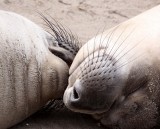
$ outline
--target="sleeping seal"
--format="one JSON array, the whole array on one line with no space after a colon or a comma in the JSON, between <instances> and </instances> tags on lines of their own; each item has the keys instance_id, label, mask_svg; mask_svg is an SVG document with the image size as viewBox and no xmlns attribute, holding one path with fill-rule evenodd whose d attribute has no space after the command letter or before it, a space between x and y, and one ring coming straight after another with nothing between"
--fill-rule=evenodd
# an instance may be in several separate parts
<instances>
[{"instance_id":1,"label":"sleeping seal","mask_svg":"<svg viewBox=\"0 0 160 129\"><path fill-rule=\"evenodd\" d=\"M48 19L43 16L44 20L53 33L50 34L34 23L20 15L10 12L0 11L0 128L5 129L10 127L14 125L28 117L44 106L49 100L51 100L62 97L68 82L68 77L69 67L75 55L78 50L78 46L75 45L76 40L74 39L73 35L68 33L60 24L56 24L51 23Z\"/></svg>"},{"instance_id":2,"label":"sleeping seal","mask_svg":"<svg viewBox=\"0 0 160 129\"><path fill-rule=\"evenodd\" d=\"M69 84L64 94L63 100L66 106L73 111L90 114L94 116L97 119L105 126L112 129L148 129L157 125L160 114L159 110L160 106L160 6L158 6L137 16L113 28L112 28L93 38L84 45L79 51L74 60L69 72L70 75L69 80Z\"/></svg>"}]
</instances>

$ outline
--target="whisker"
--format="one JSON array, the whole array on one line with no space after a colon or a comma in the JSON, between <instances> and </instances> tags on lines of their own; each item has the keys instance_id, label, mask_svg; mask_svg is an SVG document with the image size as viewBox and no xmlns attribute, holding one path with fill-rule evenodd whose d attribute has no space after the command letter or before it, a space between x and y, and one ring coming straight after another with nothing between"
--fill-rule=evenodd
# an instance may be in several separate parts
<instances>
[{"instance_id":1,"label":"whisker","mask_svg":"<svg viewBox=\"0 0 160 129\"><path fill-rule=\"evenodd\" d=\"M113 45L109 53L107 54L110 55L113 49L116 44L121 36L124 33L125 30L119 36L116 41ZM125 28L126 29L126 28Z\"/></svg>"},{"instance_id":2,"label":"whisker","mask_svg":"<svg viewBox=\"0 0 160 129\"><path fill-rule=\"evenodd\" d=\"M116 53L126 40L130 37L133 32L134 32L135 28L126 36L126 37L120 44L112 56L113 57L115 53L116 55ZM128 44L129 44L129 43L128 42ZM125 48L126 48L126 47L125 46ZM123 48L123 50L124 50L124 49ZM120 51L120 53L121 53L121 52ZM118 55L119 55L119 54L118 53Z\"/></svg>"},{"instance_id":3,"label":"whisker","mask_svg":"<svg viewBox=\"0 0 160 129\"><path fill-rule=\"evenodd\" d=\"M126 28L125 28L118 37L112 47L109 53L107 54L110 55L115 45L119 40L123 33L125 32ZM111 56L110 60L111 58L111 63L109 65L111 64L113 59L112 58ZM107 57L106 60L107 62ZM104 54L104 53L103 52L103 54ZM101 66L101 65L100 64L100 66Z\"/></svg>"},{"instance_id":4,"label":"whisker","mask_svg":"<svg viewBox=\"0 0 160 129\"><path fill-rule=\"evenodd\" d=\"M103 34L105 30L105 27L107 26L105 26L102 31L100 38L99 48L98 51L99 49L98 53L98 57L99 57L100 52L101 48L100 50L101 47L101 44L104 43L100 40L102 40ZM99 58L97 58L97 59L98 59Z\"/></svg>"},{"instance_id":5,"label":"whisker","mask_svg":"<svg viewBox=\"0 0 160 129\"><path fill-rule=\"evenodd\" d=\"M81 65L78 67L80 67L80 71L78 77L79 78L83 77L83 71Z\"/></svg>"},{"instance_id":6,"label":"whisker","mask_svg":"<svg viewBox=\"0 0 160 129\"><path fill-rule=\"evenodd\" d=\"M107 50L108 45L106 44L105 48L104 47L103 58L104 57ZM104 39L103 38L102 45L104 43L104 41L110 33L110 32L112 32L112 31L109 31L105 36ZM101 60L101 61L103 61ZM114 31L114 30L113 30Z\"/></svg>"},{"instance_id":7,"label":"whisker","mask_svg":"<svg viewBox=\"0 0 160 129\"><path fill-rule=\"evenodd\" d=\"M105 33L106 24L102 31L100 39L100 44L104 42L101 42L103 35L104 31Z\"/></svg>"},{"instance_id":8,"label":"whisker","mask_svg":"<svg viewBox=\"0 0 160 129\"><path fill-rule=\"evenodd\" d=\"M123 57L130 52L140 44L144 39L143 37L143 39L136 43L133 47L123 54L120 58L116 60L113 64L114 65ZM115 58L116 58L116 57L115 56Z\"/></svg>"},{"instance_id":9,"label":"whisker","mask_svg":"<svg viewBox=\"0 0 160 129\"><path fill-rule=\"evenodd\" d=\"M123 63L114 70L117 70L132 62L136 60L144 55L144 53L132 59L130 58L129 62L125 63Z\"/></svg>"},{"instance_id":10,"label":"whisker","mask_svg":"<svg viewBox=\"0 0 160 129\"><path fill-rule=\"evenodd\" d=\"M87 43L87 50L88 54L87 58L89 58L88 63L88 67L87 65L88 68L88 72L90 67L89 64L90 58L89 54L90 56L88 46L88 41ZM88 75L88 74L87 73L87 75Z\"/></svg>"},{"instance_id":11,"label":"whisker","mask_svg":"<svg viewBox=\"0 0 160 129\"><path fill-rule=\"evenodd\" d=\"M54 22L52 22L41 13L38 14L42 17L41 18L45 21L47 27L52 30L53 33L46 31L50 34L51 34L58 43L59 46L69 51L74 55L76 55L77 51L78 53L79 48L80 48L78 44L80 44L80 41L79 43L78 38L74 36L70 29L67 29L69 28L63 26L63 25L53 18L48 14L53 21Z\"/></svg>"},{"instance_id":12,"label":"whisker","mask_svg":"<svg viewBox=\"0 0 160 129\"><path fill-rule=\"evenodd\" d=\"M109 40L112 34L116 32L115 31L120 27L118 26L116 26L111 32L111 34L108 39L107 42L107 43L104 50L103 55L104 58L105 56L105 55L107 52L108 48L107 48L109 44ZM104 40L108 37L106 36L105 36ZM106 59L107 61L108 56L108 54ZM106 60L106 62L105 65L107 62ZM107 33L107 35L108 35L108 34Z\"/></svg>"},{"instance_id":13,"label":"whisker","mask_svg":"<svg viewBox=\"0 0 160 129\"><path fill-rule=\"evenodd\" d=\"M89 60L86 59L89 58L88 56L84 59L84 70L83 71L86 71L86 74L88 71L87 71L87 68L89 66ZM87 43L87 52L88 52L88 43ZM84 55L84 48L83 48L83 55ZM88 74L87 74L87 77L88 77ZM87 53L89 55L89 53ZM86 61L87 60L87 61ZM87 61L88 61L88 62Z\"/></svg>"},{"instance_id":14,"label":"whisker","mask_svg":"<svg viewBox=\"0 0 160 129\"><path fill-rule=\"evenodd\" d=\"M101 46L102 40L101 42L102 39L105 28L106 27L104 27L101 34L100 39L98 51L97 63L99 58L100 56Z\"/></svg>"},{"instance_id":15,"label":"whisker","mask_svg":"<svg viewBox=\"0 0 160 129\"><path fill-rule=\"evenodd\" d=\"M110 40L111 42L111 38L119 27L120 26L116 26L113 30L112 32L111 30L111 33L108 38L107 43L106 47L107 45L108 47ZM106 65L109 54L107 54L106 63L103 65ZM104 49L106 50L105 52L106 54L107 48ZM99 64L98 69L100 66Z\"/></svg>"},{"instance_id":16,"label":"whisker","mask_svg":"<svg viewBox=\"0 0 160 129\"><path fill-rule=\"evenodd\" d=\"M50 29L53 30L53 26L45 16L41 14L42 16L42 18L47 24ZM56 38L55 34L56 36L57 34L57 32L55 32L54 35L52 33L52 36L55 36L53 37Z\"/></svg>"},{"instance_id":17,"label":"whisker","mask_svg":"<svg viewBox=\"0 0 160 129\"><path fill-rule=\"evenodd\" d=\"M144 54L140 55L136 57L131 60L128 61L130 62L125 63L125 62L117 67L118 68L113 69L113 71L116 71L125 66L131 63L132 62L133 62L142 56L144 56L142 55ZM101 73L105 72L105 73L109 71L110 69L106 70L107 71L103 70Z\"/></svg>"},{"instance_id":18,"label":"whisker","mask_svg":"<svg viewBox=\"0 0 160 129\"><path fill-rule=\"evenodd\" d=\"M56 20L50 15L48 13L48 15L56 24L56 25L52 23L55 28L56 26L56 30L57 29L61 32L67 37L68 37L68 35L67 31L61 23L60 23ZM68 41L68 38L67 39Z\"/></svg>"},{"instance_id":19,"label":"whisker","mask_svg":"<svg viewBox=\"0 0 160 129\"><path fill-rule=\"evenodd\" d=\"M109 66L112 62L114 66L113 60L114 58L113 59L114 53L115 55L118 50L129 37L134 31L134 28L126 37L120 44L113 54L111 58L111 62L107 65ZM125 27L124 31L123 30L119 37L121 37L123 33L124 33L126 29ZM116 55L118 55L123 51L124 51L125 48L128 48L126 47L130 44L128 43L124 49L118 54ZM114 57L116 58L117 56ZM119 38L118 37L118 39L119 39Z\"/></svg>"},{"instance_id":20,"label":"whisker","mask_svg":"<svg viewBox=\"0 0 160 129\"><path fill-rule=\"evenodd\" d=\"M115 45L119 40L123 33L125 32L126 28L120 33L120 34L117 39L112 48L111 49L110 53L109 52L109 56L110 54ZM113 57L114 53L113 54L111 58ZM124 42L123 40L122 44ZM116 49L115 53L117 51ZM127 39L127 38L126 37L126 39Z\"/></svg>"},{"instance_id":21,"label":"whisker","mask_svg":"<svg viewBox=\"0 0 160 129\"><path fill-rule=\"evenodd\" d=\"M94 39L94 43L93 56L92 63L93 65L93 60L95 56L94 53L95 55L95 48L96 44L95 46L96 40L96 39L100 31L100 27L96 33L96 35ZM95 68L94 66L93 70ZM91 75L92 75L92 74L91 73Z\"/></svg>"},{"instance_id":22,"label":"whisker","mask_svg":"<svg viewBox=\"0 0 160 129\"><path fill-rule=\"evenodd\" d=\"M53 30L51 31L55 31L53 32L58 35L58 31L59 32L63 31L57 26L58 25L56 21L56 25L49 21L44 15L43 15L42 19L46 21L47 25L49 25L49 27ZM57 29L59 31L54 30ZM54 19L54 21L55 21L55 20ZM63 36L63 35L62 34L62 36Z\"/></svg>"},{"instance_id":23,"label":"whisker","mask_svg":"<svg viewBox=\"0 0 160 129\"><path fill-rule=\"evenodd\" d=\"M109 36L106 47L107 47L111 39L111 37L112 37L119 26L116 27L112 30L107 33L108 36L109 34ZM89 66L89 61L91 60L89 56L91 55L89 55L89 51L88 48L89 50L88 46L88 42L87 45L88 57L86 58L89 58L88 63L88 64L87 66L85 61L84 66L84 70L81 71L83 71L87 69L87 67L90 67L90 72L91 70L91 66ZM92 63L90 64L93 64L93 60L95 56L94 53L95 55L95 48L96 40L97 36L95 36L94 41L94 50L93 54ZM100 53L101 49L100 48L100 44L99 47L97 59L95 62L96 63L98 63L98 61L100 57ZM83 51L83 60L85 60L84 57L84 48ZM104 51L102 59L104 57L104 53L105 53ZM100 62L100 64L99 67L101 64ZM101 39L102 41L102 38ZM95 66L96 68L96 65Z\"/></svg>"},{"instance_id":24,"label":"whisker","mask_svg":"<svg viewBox=\"0 0 160 129\"><path fill-rule=\"evenodd\" d=\"M66 27L65 27L60 23L59 23L56 21L59 28L62 27L61 31L63 32L66 37L68 37L67 40L69 41L70 38L70 41L73 41L74 38L72 37L74 37L73 34L69 28L67 28L69 30L69 34L68 32L67 34L68 31L66 29ZM74 44L71 43L70 45L73 47L74 47Z\"/></svg>"}]
</instances>

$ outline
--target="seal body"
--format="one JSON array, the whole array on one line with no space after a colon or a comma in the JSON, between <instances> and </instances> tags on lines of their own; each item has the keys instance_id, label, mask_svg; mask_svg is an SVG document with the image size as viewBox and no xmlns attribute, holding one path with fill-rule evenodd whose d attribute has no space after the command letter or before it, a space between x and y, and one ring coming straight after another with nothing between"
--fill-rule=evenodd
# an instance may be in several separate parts
<instances>
[{"instance_id":1,"label":"seal body","mask_svg":"<svg viewBox=\"0 0 160 129\"><path fill-rule=\"evenodd\" d=\"M64 94L63 100L66 106L70 109L76 112L91 114L103 124L107 127L115 129L148 129L156 125L159 117L159 112L158 110L160 105L159 101L160 81L160 34L160 6L158 6L137 16L113 28L112 28L93 38L84 45L80 50L76 56L70 69L69 84Z\"/></svg>"},{"instance_id":2,"label":"seal body","mask_svg":"<svg viewBox=\"0 0 160 129\"><path fill-rule=\"evenodd\" d=\"M66 50L64 51L58 44L55 38L34 23L20 15L10 12L0 11L0 128L2 129L7 128L23 120L35 112L47 103L49 100L57 98L62 97L64 91L67 85L68 76L68 72L69 68L66 62L61 59L60 57L55 54L53 49L57 50L59 54L65 54Z\"/></svg>"}]
</instances>

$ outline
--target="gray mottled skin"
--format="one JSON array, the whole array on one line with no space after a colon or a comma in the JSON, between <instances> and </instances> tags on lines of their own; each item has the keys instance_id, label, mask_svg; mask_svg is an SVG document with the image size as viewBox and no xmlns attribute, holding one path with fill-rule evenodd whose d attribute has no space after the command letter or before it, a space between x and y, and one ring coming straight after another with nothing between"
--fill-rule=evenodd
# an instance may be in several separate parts
<instances>
[{"instance_id":1,"label":"gray mottled skin","mask_svg":"<svg viewBox=\"0 0 160 129\"><path fill-rule=\"evenodd\" d=\"M62 97L64 91L67 85L68 76L68 72L69 68L66 62L65 62L58 56L54 55L54 51L50 52L50 48L63 50L59 46L56 41L56 39L34 23L23 17L14 13L2 11L0 11L0 128L3 129L7 128L23 120L35 112L39 109L44 105L51 99ZM64 53L62 52L63 55L67 52L64 48ZM61 53L61 51L58 52Z\"/></svg>"},{"instance_id":2,"label":"gray mottled skin","mask_svg":"<svg viewBox=\"0 0 160 129\"><path fill-rule=\"evenodd\" d=\"M90 114L105 126L112 129L149 129L160 124L158 123L160 114L159 110L160 106L160 43L160 6L158 6L137 16L95 37L89 41L80 49L73 62L69 72L70 73L69 84L64 94L63 100L66 106L73 111Z\"/></svg>"}]
</instances>

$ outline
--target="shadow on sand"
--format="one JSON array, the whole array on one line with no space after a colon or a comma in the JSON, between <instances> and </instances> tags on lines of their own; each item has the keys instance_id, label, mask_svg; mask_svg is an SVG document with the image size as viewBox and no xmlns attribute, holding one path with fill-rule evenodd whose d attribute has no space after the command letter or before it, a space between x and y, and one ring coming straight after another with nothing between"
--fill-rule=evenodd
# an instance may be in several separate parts
<instances>
[{"instance_id":1,"label":"shadow on sand","mask_svg":"<svg viewBox=\"0 0 160 129\"><path fill-rule=\"evenodd\" d=\"M49 111L44 111L36 113L21 123L9 129L105 129L101 127L100 127L98 123L89 116L87 115L77 113L73 113L73 112L66 110L68 109L62 109L64 110L56 111L51 110Z\"/></svg>"}]
</instances>

